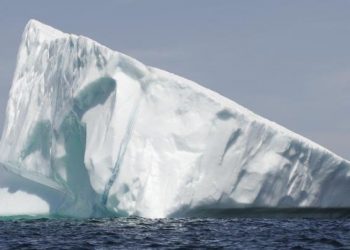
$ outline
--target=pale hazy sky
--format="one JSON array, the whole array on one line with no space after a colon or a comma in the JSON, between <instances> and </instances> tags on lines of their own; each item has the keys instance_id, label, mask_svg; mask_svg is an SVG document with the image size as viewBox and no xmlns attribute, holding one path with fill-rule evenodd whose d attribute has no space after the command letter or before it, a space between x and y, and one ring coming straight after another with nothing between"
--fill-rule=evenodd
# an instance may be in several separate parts
<instances>
[{"instance_id":1,"label":"pale hazy sky","mask_svg":"<svg viewBox=\"0 0 350 250\"><path fill-rule=\"evenodd\" d=\"M259 114L315 141L350 160L350 1L344 0L285 0L266 1L202 0L152 0L92 1L84 0L38 1L0 0L0 131L2 127L8 94L15 65L17 51L24 26L29 19L33 18L70 33L85 35L111 48L132 56L149 65L158 67L193 80L230 98Z\"/></svg>"}]
</instances>

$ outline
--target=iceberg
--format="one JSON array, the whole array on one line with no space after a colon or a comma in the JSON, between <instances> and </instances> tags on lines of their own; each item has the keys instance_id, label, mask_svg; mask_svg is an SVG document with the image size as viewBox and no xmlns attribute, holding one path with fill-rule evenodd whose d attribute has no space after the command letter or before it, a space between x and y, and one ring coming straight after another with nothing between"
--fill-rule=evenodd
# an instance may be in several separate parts
<instances>
[{"instance_id":1,"label":"iceberg","mask_svg":"<svg viewBox=\"0 0 350 250\"><path fill-rule=\"evenodd\" d=\"M30 215L49 216L53 215L77 217L112 216L139 216L151 218L186 216L202 209L269 208L350 208L350 163L319 145L279 125L260 116L232 101L191 81L159 69L147 66L136 60L106 47L86 37L65 33L31 19L25 28L18 54L17 65L7 107L5 124L0 143L0 216Z\"/></svg>"}]
</instances>

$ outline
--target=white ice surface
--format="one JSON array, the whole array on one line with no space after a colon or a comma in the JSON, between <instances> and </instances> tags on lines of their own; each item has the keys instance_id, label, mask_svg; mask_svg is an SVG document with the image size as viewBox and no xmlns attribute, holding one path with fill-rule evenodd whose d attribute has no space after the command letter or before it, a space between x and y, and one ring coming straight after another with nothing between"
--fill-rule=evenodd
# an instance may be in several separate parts
<instances>
[{"instance_id":1,"label":"white ice surface","mask_svg":"<svg viewBox=\"0 0 350 250\"><path fill-rule=\"evenodd\" d=\"M49 214L50 209L49 206L45 200L40 199L37 195L29 194L25 192L19 191L13 193L9 192L8 188L0 188L0 204L2 204L0 207L0 213L2 216L29 215L38 215Z\"/></svg>"},{"instance_id":2,"label":"white ice surface","mask_svg":"<svg viewBox=\"0 0 350 250\"><path fill-rule=\"evenodd\" d=\"M72 216L134 215L153 217L181 216L200 208L281 207L341 207L350 206L350 166L349 162L311 141L259 116L230 100L191 81L161 70L147 66L123 54L111 50L85 37L63 33L32 19L27 25L19 51L16 70L7 107L6 120L0 146L0 161L13 173L39 185L40 192L45 189L62 198L58 204L48 196L38 194L35 202L35 189L31 189L31 196L27 195L23 199L32 199L34 206L27 209L27 213L53 213ZM0 200L9 199L20 203L26 191L8 192L7 185L0 182ZM0 216L10 213L0 202ZM21 211L11 210L13 215L26 213L24 206Z\"/></svg>"}]
</instances>

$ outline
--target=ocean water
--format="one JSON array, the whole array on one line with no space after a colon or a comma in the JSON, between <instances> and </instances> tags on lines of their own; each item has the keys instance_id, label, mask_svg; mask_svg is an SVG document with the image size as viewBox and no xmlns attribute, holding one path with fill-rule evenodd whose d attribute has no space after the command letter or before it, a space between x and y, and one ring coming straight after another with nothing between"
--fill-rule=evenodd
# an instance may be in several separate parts
<instances>
[{"instance_id":1,"label":"ocean water","mask_svg":"<svg viewBox=\"0 0 350 250\"><path fill-rule=\"evenodd\" d=\"M196 219L192 218L182 219L146 219L134 217L136 218L114 218L81 220L69 219L16 219L0 221L0 249L141 249L151 249L155 248L172 249L203 249L207 248L222 249L350 249L350 218L330 219L311 218L307 219L300 218L288 219L245 218L213 219Z\"/></svg>"}]
</instances>

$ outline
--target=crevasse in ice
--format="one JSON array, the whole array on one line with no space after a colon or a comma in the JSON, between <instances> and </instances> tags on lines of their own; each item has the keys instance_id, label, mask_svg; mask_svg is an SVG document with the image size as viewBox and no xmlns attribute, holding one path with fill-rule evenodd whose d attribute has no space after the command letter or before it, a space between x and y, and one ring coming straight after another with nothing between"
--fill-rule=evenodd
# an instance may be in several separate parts
<instances>
[{"instance_id":1,"label":"crevasse in ice","mask_svg":"<svg viewBox=\"0 0 350 250\"><path fill-rule=\"evenodd\" d=\"M63 33L32 19L26 26L18 55L17 66L8 102L5 125L0 145L0 216L19 215L57 215L84 217L113 215L120 216L134 215L148 217L182 216L202 208L220 209L250 207L350 207L350 163L311 141L259 116L230 100L193 82L167 72L147 66L123 54L111 50L85 37Z\"/></svg>"}]
</instances>

